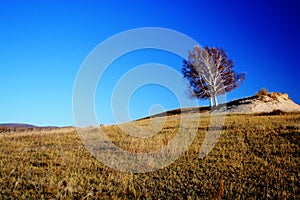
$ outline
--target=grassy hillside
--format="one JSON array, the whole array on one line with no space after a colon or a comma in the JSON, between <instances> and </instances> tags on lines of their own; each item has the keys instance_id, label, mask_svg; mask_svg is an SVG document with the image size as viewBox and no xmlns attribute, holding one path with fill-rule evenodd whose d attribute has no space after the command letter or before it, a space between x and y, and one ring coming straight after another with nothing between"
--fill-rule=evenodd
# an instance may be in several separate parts
<instances>
[{"instance_id":1,"label":"grassy hillside","mask_svg":"<svg viewBox=\"0 0 300 200\"><path fill-rule=\"evenodd\" d=\"M160 170L141 174L136 174L121 172L107 167L96 160L84 147L75 129L71 128L23 132L5 133L0 133L0 199L149 199L211 199L221 197L225 199L251 199L255 198L270 199L300 199L299 191L300 141L300 113L281 115L228 115L220 139L210 154L203 159L199 159L199 150L210 122L210 116L202 117L195 140L187 152L174 163ZM138 139L130 137L116 126L102 127L114 143L129 151L136 152L148 152L156 150L168 144L175 135L179 125L178 115L169 116L164 127L159 133L149 139ZM149 123L148 118L140 121L135 122L142 126ZM93 132L98 130L94 127Z\"/></svg>"}]
</instances>

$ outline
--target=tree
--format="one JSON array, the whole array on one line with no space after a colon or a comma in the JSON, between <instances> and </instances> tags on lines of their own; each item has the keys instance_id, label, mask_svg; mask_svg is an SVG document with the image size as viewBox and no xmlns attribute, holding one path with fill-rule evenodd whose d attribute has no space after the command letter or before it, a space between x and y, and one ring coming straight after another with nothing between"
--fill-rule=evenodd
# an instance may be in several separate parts
<instances>
[{"instance_id":1,"label":"tree","mask_svg":"<svg viewBox=\"0 0 300 200\"><path fill-rule=\"evenodd\" d=\"M235 73L233 70L234 65L232 60L228 59L226 52L222 49L215 47L210 48L208 47L202 48L196 45L193 50L189 52L188 60L183 60L183 66L182 71L184 78L186 78L189 83L190 88L190 92L193 97L204 99L210 99L210 106L218 106L218 101L217 96L224 94L233 90L240 86L240 85L245 79L245 73Z\"/></svg>"}]
</instances>

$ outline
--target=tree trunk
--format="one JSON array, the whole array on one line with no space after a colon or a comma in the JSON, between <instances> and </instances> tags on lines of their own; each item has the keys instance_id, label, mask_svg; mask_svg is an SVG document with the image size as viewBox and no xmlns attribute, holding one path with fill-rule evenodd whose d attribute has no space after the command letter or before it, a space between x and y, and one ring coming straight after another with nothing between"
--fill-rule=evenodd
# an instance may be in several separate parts
<instances>
[{"instance_id":1,"label":"tree trunk","mask_svg":"<svg viewBox=\"0 0 300 200\"><path fill-rule=\"evenodd\" d=\"M213 97L210 97L210 107L213 107Z\"/></svg>"},{"instance_id":2,"label":"tree trunk","mask_svg":"<svg viewBox=\"0 0 300 200\"><path fill-rule=\"evenodd\" d=\"M216 95L214 95L214 98L215 106L218 106L218 100Z\"/></svg>"}]
</instances>

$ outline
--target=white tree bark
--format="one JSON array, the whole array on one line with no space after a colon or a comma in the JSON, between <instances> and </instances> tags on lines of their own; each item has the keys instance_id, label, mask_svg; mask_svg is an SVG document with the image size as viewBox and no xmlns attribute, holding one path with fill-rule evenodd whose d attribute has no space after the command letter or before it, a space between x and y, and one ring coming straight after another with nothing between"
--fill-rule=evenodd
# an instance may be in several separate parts
<instances>
[{"instance_id":1,"label":"white tree bark","mask_svg":"<svg viewBox=\"0 0 300 200\"><path fill-rule=\"evenodd\" d=\"M214 95L214 98L215 106L218 106L218 100L216 95Z\"/></svg>"},{"instance_id":2,"label":"white tree bark","mask_svg":"<svg viewBox=\"0 0 300 200\"><path fill-rule=\"evenodd\" d=\"M214 98L210 97L210 107L213 107L213 99Z\"/></svg>"}]
</instances>

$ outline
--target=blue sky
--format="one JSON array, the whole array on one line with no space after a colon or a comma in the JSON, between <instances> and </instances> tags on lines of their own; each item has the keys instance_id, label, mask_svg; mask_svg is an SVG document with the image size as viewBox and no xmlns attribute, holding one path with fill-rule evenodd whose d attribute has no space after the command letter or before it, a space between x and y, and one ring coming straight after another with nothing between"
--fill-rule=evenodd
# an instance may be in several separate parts
<instances>
[{"instance_id":1,"label":"blue sky","mask_svg":"<svg viewBox=\"0 0 300 200\"><path fill-rule=\"evenodd\" d=\"M265 87L272 91L279 91L288 93L295 102L300 103L299 85L300 30L300 7L298 1L191 1L53 1L20 1L0 0L0 66L1 70L0 87L1 94L0 107L0 123L11 122L29 123L39 125L73 125L72 102L73 87L78 70L86 57L99 43L116 34L130 29L142 27L162 27L176 30L190 36L202 45L223 47L235 64L235 71L247 73L246 81L236 90L227 95L227 100L230 100L252 95L261 88ZM168 53L151 50L146 50L124 56L114 62L110 71L106 73L107 78L103 80L107 90L113 87L119 76L137 65L152 62L163 63L180 72L182 65L182 59ZM153 84L139 89L130 99L129 106L131 117L136 118L146 116L149 112L149 108L154 104L161 104L167 109L178 108L178 103L172 93L165 88ZM114 122L109 105L109 94L106 98L100 86L96 92L96 100L95 107L99 123L109 124ZM209 104L205 101L200 101L200 105Z\"/></svg>"}]
</instances>

